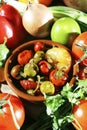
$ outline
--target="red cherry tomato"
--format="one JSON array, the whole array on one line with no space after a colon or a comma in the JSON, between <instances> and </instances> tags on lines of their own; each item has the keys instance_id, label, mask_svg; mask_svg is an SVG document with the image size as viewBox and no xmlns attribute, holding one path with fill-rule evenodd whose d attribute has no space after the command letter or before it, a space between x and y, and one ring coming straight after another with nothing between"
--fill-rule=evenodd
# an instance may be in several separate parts
<instances>
[{"instance_id":1,"label":"red cherry tomato","mask_svg":"<svg viewBox=\"0 0 87 130\"><path fill-rule=\"evenodd\" d=\"M79 79L86 80L87 80L87 67L85 67L81 69L80 70L78 74Z\"/></svg>"},{"instance_id":2,"label":"red cherry tomato","mask_svg":"<svg viewBox=\"0 0 87 130\"><path fill-rule=\"evenodd\" d=\"M17 97L10 94L7 94L3 93L5 94L0 93L0 105L2 105L0 108L0 130L17 130L23 125L25 118L25 112L24 107L20 99ZM19 128L17 128L18 126Z\"/></svg>"},{"instance_id":3,"label":"red cherry tomato","mask_svg":"<svg viewBox=\"0 0 87 130\"><path fill-rule=\"evenodd\" d=\"M52 3L53 0L38 0L39 2L40 3L45 5L48 6Z\"/></svg>"},{"instance_id":4,"label":"red cherry tomato","mask_svg":"<svg viewBox=\"0 0 87 130\"><path fill-rule=\"evenodd\" d=\"M43 60L41 61L40 61L38 65L39 65L40 72L43 74L48 75L50 71L51 67L51 66L47 61Z\"/></svg>"},{"instance_id":5,"label":"red cherry tomato","mask_svg":"<svg viewBox=\"0 0 87 130\"><path fill-rule=\"evenodd\" d=\"M66 82L68 78L68 77L67 73L64 72L60 70L58 71L57 69L53 69L50 73L49 78L52 83L58 88L64 85Z\"/></svg>"},{"instance_id":6,"label":"red cherry tomato","mask_svg":"<svg viewBox=\"0 0 87 130\"><path fill-rule=\"evenodd\" d=\"M39 41L40 42L36 42L34 46L34 50L35 52L39 51L43 51L44 50L44 46L43 42Z\"/></svg>"},{"instance_id":7,"label":"red cherry tomato","mask_svg":"<svg viewBox=\"0 0 87 130\"><path fill-rule=\"evenodd\" d=\"M24 79L25 80L20 80L20 83L22 87L26 90L33 89L35 89L37 85L37 83L33 81Z\"/></svg>"},{"instance_id":8,"label":"red cherry tomato","mask_svg":"<svg viewBox=\"0 0 87 130\"><path fill-rule=\"evenodd\" d=\"M31 58L33 57L33 53L32 50L25 50L19 53L17 58L18 62L20 65L24 65L28 63Z\"/></svg>"},{"instance_id":9,"label":"red cherry tomato","mask_svg":"<svg viewBox=\"0 0 87 130\"><path fill-rule=\"evenodd\" d=\"M5 37L7 38L7 42L6 44L8 48L12 48L13 49L18 46L20 42L24 40L24 39L27 35L27 33L24 28L22 24L22 18L20 14L13 6L7 4L3 4L5 5L0 6L0 44L2 44L4 40L4 36Z\"/></svg>"},{"instance_id":10,"label":"red cherry tomato","mask_svg":"<svg viewBox=\"0 0 87 130\"><path fill-rule=\"evenodd\" d=\"M72 47L72 53L75 59L78 60L84 55L84 51L81 49L83 49L87 48L86 45L87 47L87 32L84 32L78 36L77 37L74 41ZM87 66L87 57L80 63L83 65ZM80 44L81 46L82 47L79 46Z\"/></svg>"},{"instance_id":11,"label":"red cherry tomato","mask_svg":"<svg viewBox=\"0 0 87 130\"><path fill-rule=\"evenodd\" d=\"M73 109L72 113L73 113L75 119L73 123L76 129L77 126L79 129L78 130L82 129L80 130L86 130L87 128L87 100L81 100L79 104L74 106ZM80 125L80 129L79 127ZM78 122L78 123L77 124L77 122ZM78 126L78 124L79 124L79 125Z\"/></svg>"}]
</instances>

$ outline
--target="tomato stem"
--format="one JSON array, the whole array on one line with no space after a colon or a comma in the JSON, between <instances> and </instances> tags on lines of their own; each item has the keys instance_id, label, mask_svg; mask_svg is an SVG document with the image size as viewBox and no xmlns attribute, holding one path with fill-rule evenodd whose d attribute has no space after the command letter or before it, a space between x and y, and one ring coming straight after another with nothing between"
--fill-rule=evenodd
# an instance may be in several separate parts
<instances>
[{"instance_id":1,"label":"tomato stem","mask_svg":"<svg viewBox=\"0 0 87 130\"><path fill-rule=\"evenodd\" d=\"M81 42L77 43L79 44L75 44L78 46L79 46L79 47L84 53L82 57L75 63L78 64L84 60L86 57L87 59L87 45Z\"/></svg>"}]
</instances>

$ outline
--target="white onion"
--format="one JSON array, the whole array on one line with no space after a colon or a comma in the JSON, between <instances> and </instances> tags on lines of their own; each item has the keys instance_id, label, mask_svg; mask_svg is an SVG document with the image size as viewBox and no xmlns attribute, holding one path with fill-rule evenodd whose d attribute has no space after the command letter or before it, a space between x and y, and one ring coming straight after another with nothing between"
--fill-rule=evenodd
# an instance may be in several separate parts
<instances>
[{"instance_id":1,"label":"white onion","mask_svg":"<svg viewBox=\"0 0 87 130\"><path fill-rule=\"evenodd\" d=\"M28 7L24 13L22 19L23 25L27 32L32 35L32 36L37 37L43 38L49 35L50 31L50 27L52 24L54 18L52 13L45 5L34 3L30 4L29 3Z\"/></svg>"}]
</instances>

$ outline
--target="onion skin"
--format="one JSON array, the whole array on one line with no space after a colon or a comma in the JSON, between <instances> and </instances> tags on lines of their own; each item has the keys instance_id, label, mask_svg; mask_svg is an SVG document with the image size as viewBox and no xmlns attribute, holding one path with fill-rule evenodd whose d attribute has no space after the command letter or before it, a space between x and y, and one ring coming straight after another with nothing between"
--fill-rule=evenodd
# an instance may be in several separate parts
<instances>
[{"instance_id":1,"label":"onion skin","mask_svg":"<svg viewBox=\"0 0 87 130\"><path fill-rule=\"evenodd\" d=\"M24 13L22 18L22 22L25 29L28 33L35 37L42 38L44 38L48 36L50 32L50 28L54 20L53 14L51 12L45 5L32 3L33 4L29 4L28 7Z\"/></svg>"}]
</instances>

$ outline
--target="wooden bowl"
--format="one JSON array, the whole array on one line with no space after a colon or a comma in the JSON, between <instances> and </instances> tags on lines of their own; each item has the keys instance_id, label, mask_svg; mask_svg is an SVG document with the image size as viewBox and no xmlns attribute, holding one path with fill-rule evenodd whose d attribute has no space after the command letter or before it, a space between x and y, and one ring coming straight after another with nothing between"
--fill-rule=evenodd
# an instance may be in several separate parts
<instances>
[{"instance_id":1,"label":"wooden bowl","mask_svg":"<svg viewBox=\"0 0 87 130\"><path fill-rule=\"evenodd\" d=\"M44 46L51 47L53 46L60 47L67 49L69 52L70 50L63 45L52 41L50 40L34 40L32 41L31 41L24 43L18 47L14 50L13 51L12 53L7 60L5 66L5 70L4 68L5 72L5 79L10 88L20 97L28 101L35 102L41 102L45 100L43 95L42 97L41 95L39 96L33 96L26 93L22 91L18 88L18 84L16 82L12 77L10 73L13 66L17 64L17 57L20 52L24 50L29 48L30 50L32 48L37 41L41 41L46 45Z\"/></svg>"}]
</instances>

